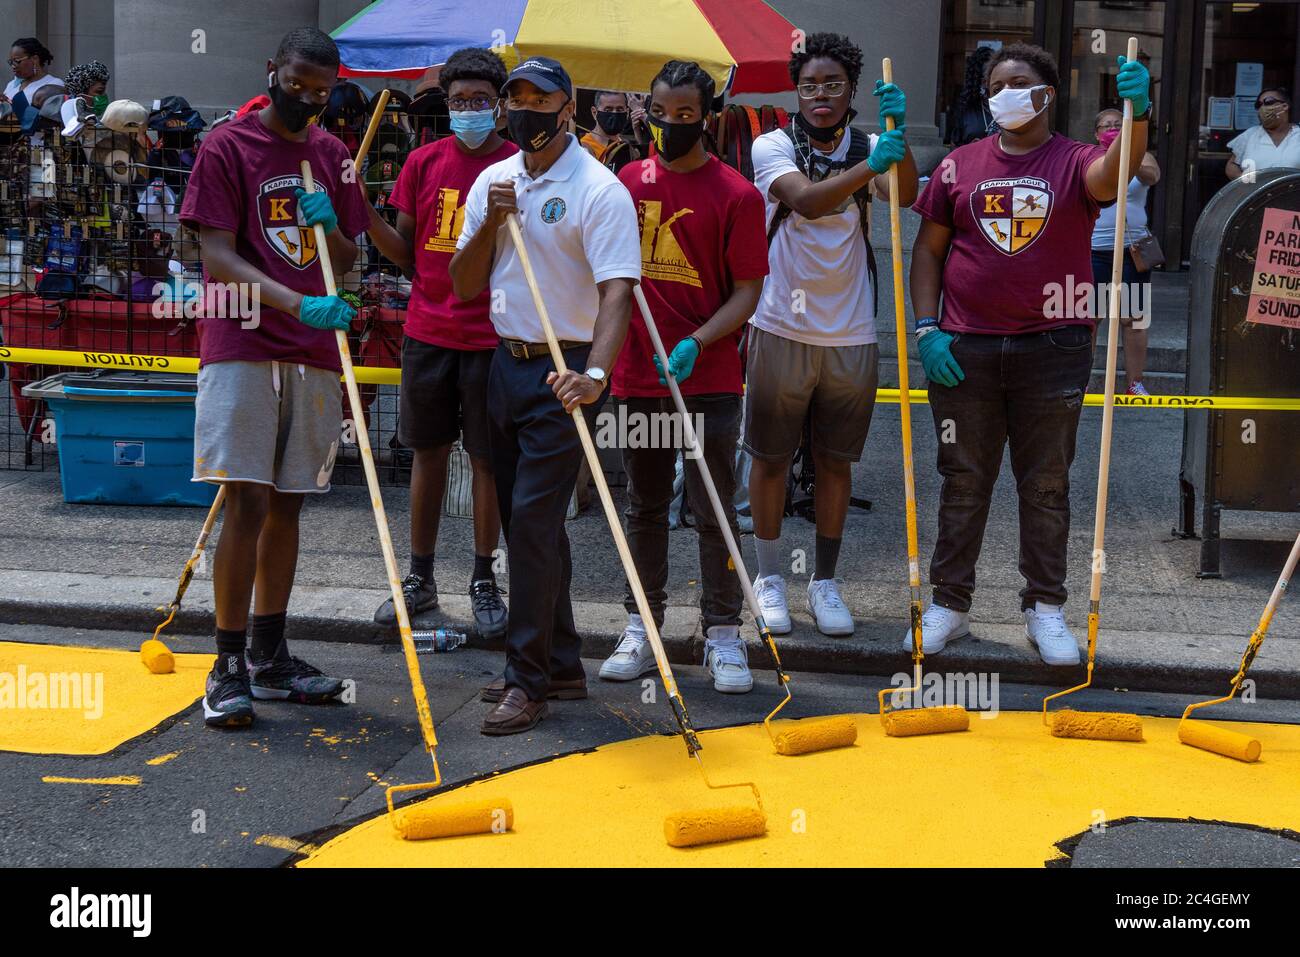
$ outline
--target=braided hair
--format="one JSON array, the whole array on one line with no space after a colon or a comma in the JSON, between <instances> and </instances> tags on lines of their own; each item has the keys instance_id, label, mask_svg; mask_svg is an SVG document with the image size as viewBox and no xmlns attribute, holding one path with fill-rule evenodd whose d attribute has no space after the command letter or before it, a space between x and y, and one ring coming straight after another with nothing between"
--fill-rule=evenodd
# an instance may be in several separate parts
<instances>
[{"instance_id":1,"label":"braided hair","mask_svg":"<svg viewBox=\"0 0 1300 957\"><path fill-rule=\"evenodd\" d=\"M85 95L91 87L101 82L107 84L110 77L108 67L101 61L92 59L86 63L74 66L68 72L65 78L65 86L69 96Z\"/></svg>"}]
</instances>

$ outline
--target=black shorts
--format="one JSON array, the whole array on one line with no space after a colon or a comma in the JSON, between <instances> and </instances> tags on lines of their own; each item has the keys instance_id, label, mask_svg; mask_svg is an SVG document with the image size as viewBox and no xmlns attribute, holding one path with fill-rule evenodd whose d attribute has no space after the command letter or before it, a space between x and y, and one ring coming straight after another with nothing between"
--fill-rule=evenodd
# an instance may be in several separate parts
<instances>
[{"instance_id":1,"label":"black shorts","mask_svg":"<svg viewBox=\"0 0 1300 957\"><path fill-rule=\"evenodd\" d=\"M407 336L402 344L399 418L397 434L400 444L413 449L431 448L449 444L459 436L467 453L473 457L486 459L488 454L487 380L494 350L459 350L425 343Z\"/></svg>"}]
</instances>

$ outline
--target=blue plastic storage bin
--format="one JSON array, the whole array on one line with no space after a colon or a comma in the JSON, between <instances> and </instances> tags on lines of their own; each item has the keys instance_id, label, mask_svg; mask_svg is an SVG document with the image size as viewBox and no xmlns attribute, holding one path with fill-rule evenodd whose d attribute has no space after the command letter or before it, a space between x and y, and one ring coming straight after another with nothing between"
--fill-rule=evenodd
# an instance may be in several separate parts
<instances>
[{"instance_id":1,"label":"blue plastic storage bin","mask_svg":"<svg viewBox=\"0 0 1300 957\"><path fill-rule=\"evenodd\" d=\"M102 369L60 373L23 388L24 395L46 400L53 415L64 499L69 503L208 506L216 496L215 484L191 482L193 471L196 375L155 371Z\"/></svg>"}]
</instances>

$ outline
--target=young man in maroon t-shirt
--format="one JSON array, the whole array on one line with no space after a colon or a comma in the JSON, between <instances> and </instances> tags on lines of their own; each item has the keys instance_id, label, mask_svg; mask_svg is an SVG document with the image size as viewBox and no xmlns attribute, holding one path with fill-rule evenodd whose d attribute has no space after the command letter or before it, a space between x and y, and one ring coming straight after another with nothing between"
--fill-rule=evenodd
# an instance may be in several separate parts
<instances>
[{"instance_id":1,"label":"young man in maroon t-shirt","mask_svg":"<svg viewBox=\"0 0 1300 957\"><path fill-rule=\"evenodd\" d=\"M734 464L741 417L742 374L738 348L740 331L756 307L768 269L762 196L744 177L706 152L701 137L714 95L714 81L695 63L669 61L653 81L647 119L658 155L627 166L618 174L636 202L641 233L642 287L669 357L669 369L679 383L734 537L739 538L733 506L735 486ZM701 617L706 636L705 661L717 691L743 693L753 688L744 645L739 633L742 591L694 458L686 456L685 485L696 515L702 584ZM628 543L658 627L663 626L668 570L668 521L678 449L624 445L623 460L628 479ZM676 411L643 320L635 315L613 373L612 392L624 401L629 415L646 420L642 435L660 436L659 419ZM624 602L630 618L618 646L599 671L608 680L631 680L656 669L645 628L629 590Z\"/></svg>"},{"instance_id":2,"label":"young man in maroon t-shirt","mask_svg":"<svg viewBox=\"0 0 1300 957\"><path fill-rule=\"evenodd\" d=\"M337 76L340 58L333 40L313 27L287 33L267 68L271 105L224 124L205 139L196 159L179 218L200 232L207 283L204 314L198 324L201 363L196 402L194 481L222 483L226 490L225 515L214 561L217 660L207 679L203 703L206 724L215 727L245 727L253 722L252 698L319 704L342 691L342 682L290 655L283 634L298 554L299 514L305 495L327 492L343 423L337 329L348 329L354 311L338 296L327 296L313 226L323 225L334 268L345 272L356 259L355 237L366 227L365 205L342 143L310 122L324 109ZM310 161L317 192L305 193L299 166ZM251 316L230 307L251 301L256 307ZM252 626L248 628L249 606L255 591Z\"/></svg>"},{"instance_id":3,"label":"young man in maroon t-shirt","mask_svg":"<svg viewBox=\"0 0 1300 957\"><path fill-rule=\"evenodd\" d=\"M917 350L926 375L938 443L938 469L943 477L936 544L929 572L934 599L922 618L922 649L929 655L968 635L976 566L1004 448L1008 446L1019 499L1019 569L1026 582L1020 594L1026 637L1048 665L1077 666L1081 652L1063 614L1070 521L1069 477L1082 403L1092 370L1094 319L1085 294L1092 280L1091 237L1101 204L1116 199L1121 161L1119 141L1107 148L1076 142L1052 130L1051 112L1061 85L1056 63L1044 49L1011 43L992 56L985 77L997 133L954 150L940 165L913 209L923 218L913 252L909 286L916 317ZM1142 64L1121 59L1115 86L1120 96L1133 102L1134 125L1126 183L1140 166L1147 144L1149 77ZM909 651L914 643L910 629L902 642Z\"/></svg>"},{"instance_id":4,"label":"young man in maroon t-shirt","mask_svg":"<svg viewBox=\"0 0 1300 957\"><path fill-rule=\"evenodd\" d=\"M488 50L467 47L452 54L440 71L439 85L447 96L453 135L414 150L404 164L389 202L399 211L395 229L371 210L370 237L381 252L413 280L403 341L398 439L414 453L411 481L411 560L403 592L411 616L438 608L433 564L450 448L459 435L473 471L474 566L469 588L476 628L484 637L502 637L508 616L491 566L502 528L488 449L487 377L498 339L489 315L490 293L486 290L468 302L455 297L448 269L461 230L467 193L481 171L518 151L496 132L500 117L499 92L508 77L500 57ZM375 614L377 624L396 624L391 598Z\"/></svg>"}]
</instances>

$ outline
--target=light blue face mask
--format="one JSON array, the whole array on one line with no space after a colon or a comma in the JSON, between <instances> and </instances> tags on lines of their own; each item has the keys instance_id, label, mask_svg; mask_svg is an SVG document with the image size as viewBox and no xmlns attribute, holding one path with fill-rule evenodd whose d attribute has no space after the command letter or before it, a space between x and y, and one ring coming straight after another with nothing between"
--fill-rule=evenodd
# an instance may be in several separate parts
<instances>
[{"instance_id":1,"label":"light blue face mask","mask_svg":"<svg viewBox=\"0 0 1300 957\"><path fill-rule=\"evenodd\" d=\"M477 149L496 128L498 110L494 109L471 111L450 111L450 129L464 145L470 149Z\"/></svg>"}]
</instances>

